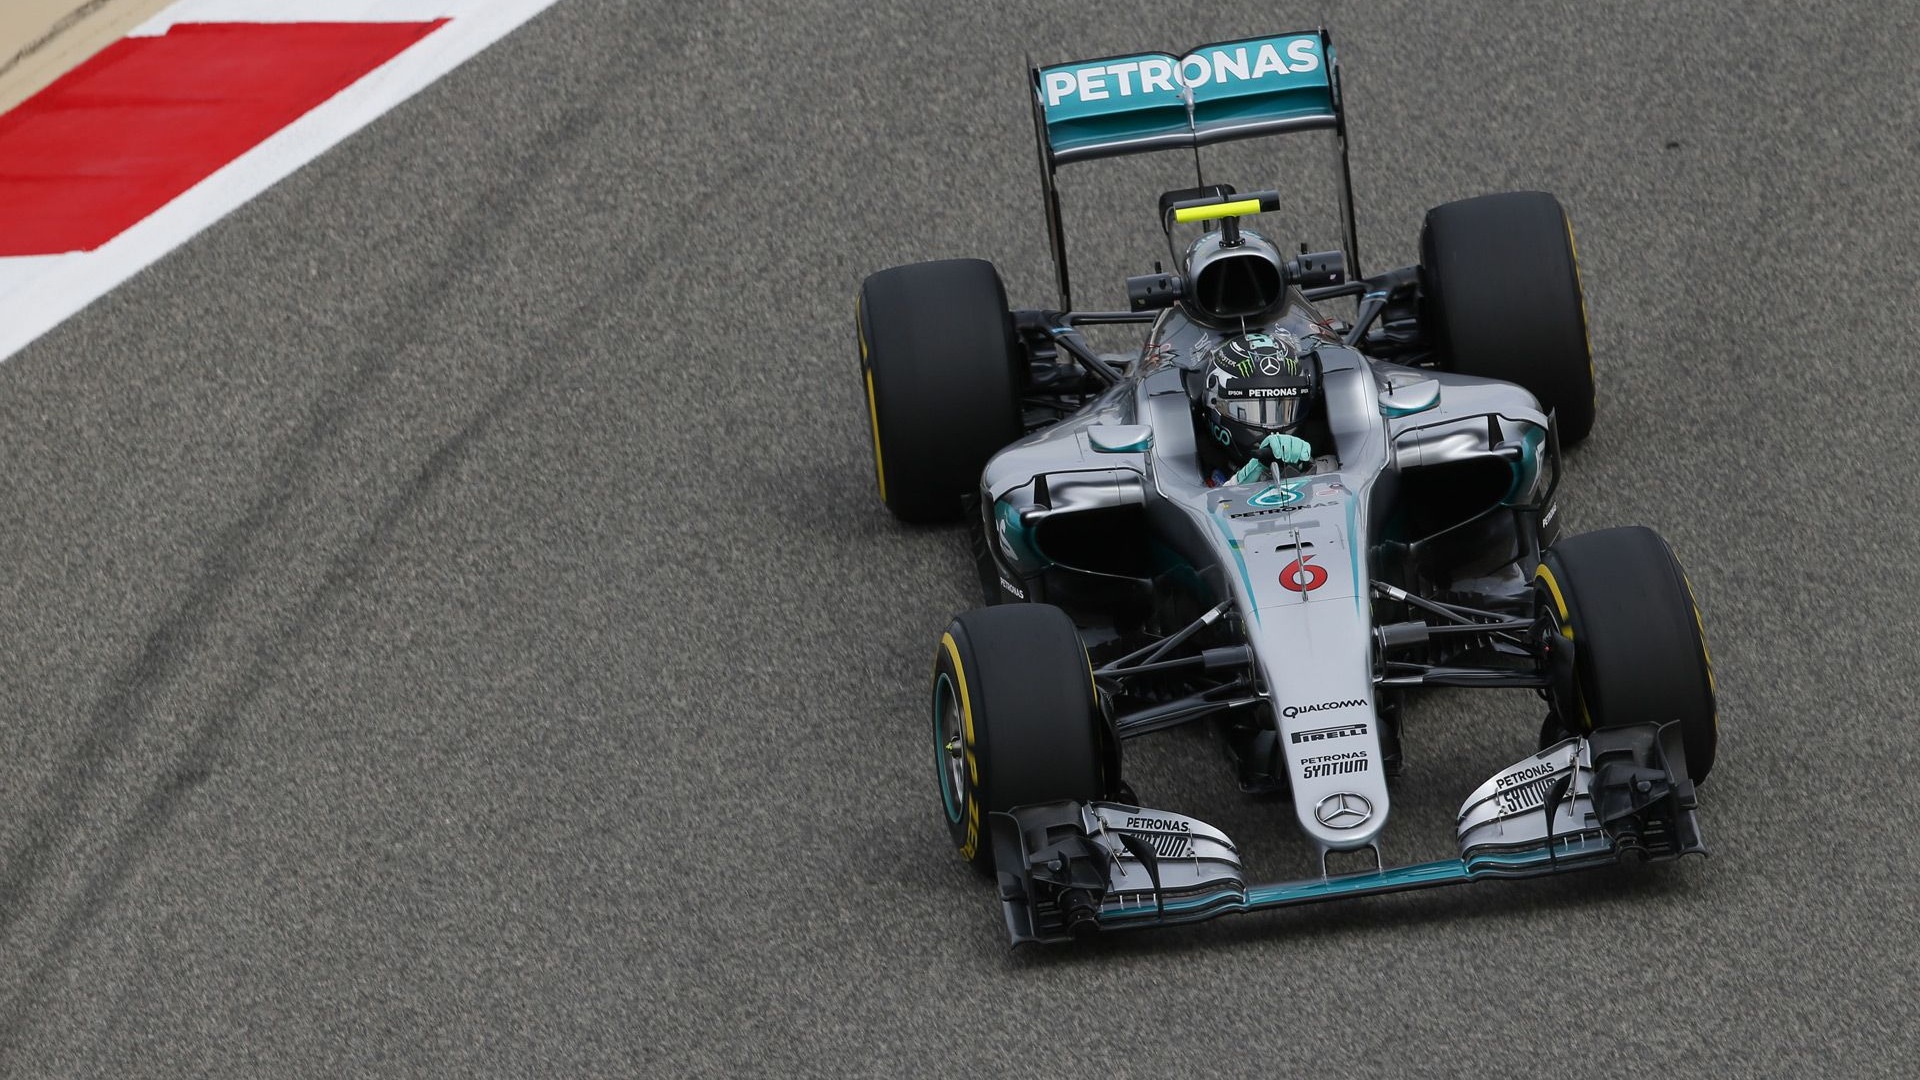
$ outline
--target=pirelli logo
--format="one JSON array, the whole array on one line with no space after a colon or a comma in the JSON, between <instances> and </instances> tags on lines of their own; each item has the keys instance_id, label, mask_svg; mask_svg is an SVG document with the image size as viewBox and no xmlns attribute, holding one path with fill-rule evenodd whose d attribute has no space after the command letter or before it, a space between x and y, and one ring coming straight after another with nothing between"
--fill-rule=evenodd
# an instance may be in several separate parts
<instances>
[{"instance_id":1,"label":"pirelli logo","mask_svg":"<svg viewBox=\"0 0 1920 1080\"><path fill-rule=\"evenodd\" d=\"M1292 733L1291 740L1294 744L1300 744L1362 736L1368 734L1368 727L1364 722L1346 725L1301 731Z\"/></svg>"}]
</instances>

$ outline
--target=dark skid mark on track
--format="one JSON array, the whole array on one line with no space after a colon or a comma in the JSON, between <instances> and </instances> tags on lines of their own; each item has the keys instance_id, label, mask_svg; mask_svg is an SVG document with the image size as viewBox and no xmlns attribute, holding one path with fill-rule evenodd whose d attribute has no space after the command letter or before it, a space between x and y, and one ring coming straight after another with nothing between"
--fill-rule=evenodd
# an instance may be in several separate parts
<instances>
[{"instance_id":1,"label":"dark skid mark on track","mask_svg":"<svg viewBox=\"0 0 1920 1080\"><path fill-rule=\"evenodd\" d=\"M183 604L150 633L138 657L117 677L90 715L88 731L35 804L51 808L33 821L24 844L0 855L0 941L11 935L39 885L66 866L61 856L85 816L84 809L135 727L153 720L167 687L193 673L195 652L249 574L278 557L280 535L300 528L298 520L283 521L319 451L378 391L395 369L394 359L438 321L419 314L447 308L473 267L484 265L490 240L545 186L524 180L547 176L567 158L561 149L584 141L603 117L597 93L548 128L501 183L473 203L433 276L397 297L372 340L382 343L359 363L346 386L323 397L303 435L278 453L272 484L213 543ZM219 766L218 745L233 717L265 685L266 677L354 578L395 528L488 427L530 389L538 366L523 370L427 460L400 492L386 502L362 540L336 558L305 605L274 637L257 643L253 659L213 712L187 733L170 774L121 825L112 854L87 873L74 901L14 983L0 1017L0 1053L16 1046L33 1019L28 1009L88 924L102 911L159 833L172 821L186 796ZM573 329L562 321L529 345L527 356L537 359ZM609 278L582 300L596 299L630 285L639 263ZM631 82L612 71L602 84Z\"/></svg>"},{"instance_id":2,"label":"dark skid mark on track","mask_svg":"<svg viewBox=\"0 0 1920 1080\"><path fill-rule=\"evenodd\" d=\"M466 425L438 447L413 477L383 506L366 534L331 562L321 582L281 634L257 643L252 660L215 709L189 732L169 777L147 795L124 828L112 854L98 865L32 965L15 1003L29 1001L140 861L153 839L171 822L192 790L211 776L218 763L217 746L225 729L266 683L268 675L357 577L395 530L471 447L528 389L531 378L525 375L494 394ZM95 710L93 734L76 752L71 775L81 779L66 797L62 821L73 822L85 786L114 752L113 739L152 714L156 698L175 675L187 673L189 653L249 563L254 538L267 535L271 522L256 512L229 529L232 536L209 563L235 575L211 578L226 585L203 585L180 611L159 627L122 685ZM0 881L0 928L8 928L20 899L58 862L50 859L72 828L68 825L40 829L28 850L8 859L8 871ZM0 1048L14 1045L30 1018L24 1009L13 1008L0 1023ZM275 510L285 502L283 495L265 500ZM275 488L281 494L293 488L290 481Z\"/></svg>"},{"instance_id":3,"label":"dark skid mark on track","mask_svg":"<svg viewBox=\"0 0 1920 1080\"><path fill-rule=\"evenodd\" d=\"M85 4L60 19L44 34L19 50L0 67L0 76L3 76L30 57L53 42L68 30L106 6L111 0L89 0Z\"/></svg>"}]
</instances>

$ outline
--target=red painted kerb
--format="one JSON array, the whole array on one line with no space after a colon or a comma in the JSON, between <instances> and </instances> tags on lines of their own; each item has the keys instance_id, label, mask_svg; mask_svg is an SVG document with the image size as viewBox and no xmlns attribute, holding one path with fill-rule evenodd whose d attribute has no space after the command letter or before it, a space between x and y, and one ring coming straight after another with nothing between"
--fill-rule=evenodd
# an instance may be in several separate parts
<instances>
[{"instance_id":1,"label":"red painted kerb","mask_svg":"<svg viewBox=\"0 0 1920 1080\"><path fill-rule=\"evenodd\" d=\"M95 249L447 22L409 23L179 24L160 36L123 38L0 118L0 256L57 254Z\"/></svg>"}]
</instances>

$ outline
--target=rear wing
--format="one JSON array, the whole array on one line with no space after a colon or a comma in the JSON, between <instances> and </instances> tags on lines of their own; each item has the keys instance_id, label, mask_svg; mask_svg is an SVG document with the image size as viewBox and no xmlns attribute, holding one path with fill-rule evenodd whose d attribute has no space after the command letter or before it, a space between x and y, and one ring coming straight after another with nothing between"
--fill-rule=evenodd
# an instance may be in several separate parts
<instances>
[{"instance_id":1,"label":"rear wing","mask_svg":"<svg viewBox=\"0 0 1920 1080\"><path fill-rule=\"evenodd\" d=\"M1338 139L1342 182L1341 203L1348 267L1359 270L1338 65L1328 32L1322 29L1204 45L1181 54L1150 52L1029 68L1035 129L1041 159L1043 192L1062 310L1071 310L1067 257L1055 173L1060 166L1088 160L1162 150L1192 149L1227 141L1300 131L1332 130Z\"/></svg>"}]
</instances>

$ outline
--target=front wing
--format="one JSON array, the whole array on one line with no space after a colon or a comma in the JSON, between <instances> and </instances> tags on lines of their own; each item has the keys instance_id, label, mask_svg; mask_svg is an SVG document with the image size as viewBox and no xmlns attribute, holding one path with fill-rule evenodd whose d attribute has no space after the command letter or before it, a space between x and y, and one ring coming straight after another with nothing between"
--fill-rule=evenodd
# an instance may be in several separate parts
<instances>
[{"instance_id":1,"label":"front wing","mask_svg":"<svg viewBox=\"0 0 1920 1080\"><path fill-rule=\"evenodd\" d=\"M1460 858L1279 883L1247 884L1234 843L1212 825L1182 815L1111 802L1059 802L1027 806L990 816L999 891L1013 944L1063 941L1098 931L1194 922L1224 914L1497 878L1530 877L1611 864L1633 854L1644 860L1667 860L1705 851L1695 819L1696 800L1677 726L1648 723L1574 737L1502 770L1467 798L1456 821Z\"/></svg>"}]
</instances>

